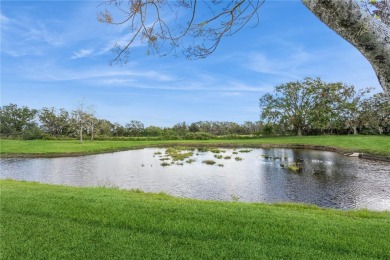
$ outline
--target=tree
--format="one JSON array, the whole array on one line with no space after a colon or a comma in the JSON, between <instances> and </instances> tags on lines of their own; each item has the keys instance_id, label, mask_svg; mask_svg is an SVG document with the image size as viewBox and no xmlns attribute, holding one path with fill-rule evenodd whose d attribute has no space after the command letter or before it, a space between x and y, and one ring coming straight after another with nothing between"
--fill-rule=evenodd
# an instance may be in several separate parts
<instances>
[{"instance_id":1,"label":"tree","mask_svg":"<svg viewBox=\"0 0 390 260\"><path fill-rule=\"evenodd\" d=\"M113 129L114 125L108 120L104 119L98 119L97 125L96 129L98 134L104 136L111 136L112 134Z\"/></svg>"},{"instance_id":2,"label":"tree","mask_svg":"<svg viewBox=\"0 0 390 260\"><path fill-rule=\"evenodd\" d=\"M385 130L390 131L390 97L383 93L379 93L367 99L362 102L363 111L361 117L362 115L362 121L364 122L364 126L371 129L375 129L381 135Z\"/></svg>"},{"instance_id":3,"label":"tree","mask_svg":"<svg viewBox=\"0 0 390 260\"><path fill-rule=\"evenodd\" d=\"M48 133L53 136L55 136L62 135L66 133L67 128L69 128L69 114L66 110L62 108L57 112L56 108L52 107L51 108L43 107L39 112L39 119L41 123L40 127L44 132Z\"/></svg>"},{"instance_id":4,"label":"tree","mask_svg":"<svg viewBox=\"0 0 390 260\"><path fill-rule=\"evenodd\" d=\"M322 88L326 84L319 79L306 78L301 82L291 82L274 87L274 95L268 93L260 98L261 118L269 123L276 123L280 125L284 125L288 128L292 126L298 136L302 135L303 131L307 129L310 123L310 119L315 117L314 113L315 109L319 104L316 93L318 88Z\"/></svg>"},{"instance_id":5,"label":"tree","mask_svg":"<svg viewBox=\"0 0 390 260\"><path fill-rule=\"evenodd\" d=\"M354 90L354 86L348 86L339 82L335 83L322 84L318 86L314 94L316 95L316 104L315 108L311 111L309 120L311 125L312 130L319 129L323 134L327 130L331 135L335 129L339 129L344 127L345 122L346 118L342 116L343 109L348 101L348 98Z\"/></svg>"},{"instance_id":6,"label":"tree","mask_svg":"<svg viewBox=\"0 0 390 260\"><path fill-rule=\"evenodd\" d=\"M92 142L96 133L97 135L99 128L98 130L97 125L99 121L94 115L94 111L93 113L87 113L86 118L86 122L85 122L87 133L90 134L90 139Z\"/></svg>"},{"instance_id":7,"label":"tree","mask_svg":"<svg viewBox=\"0 0 390 260\"><path fill-rule=\"evenodd\" d=\"M355 90L354 86L348 86L347 90L345 95L346 99L341 105L341 115L344 119L344 121L347 127L352 129L355 136L358 132L357 129L363 126L362 114L363 112L363 99L364 95L370 92L369 88L357 91Z\"/></svg>"},{"instance_id":8,"label":"tree","mask_svg":"<svg viewBox=\"0 0 390 260\"><path fill-rule=\"evenodd\" d=\"M154 137L161 136L163 134L163 130L159 127L155 126L149 126L144 129L144 135L150 137Z\"/></svg>"},{"instance_id":9,"label":"tree","mask_svg":"<svg viewBox=\"0 0 390 260\"><path fill-rule=\"evenodd\" d=\"M84 101L82 101L75 110L72 111L72 116L71 121L72 125L80 139L79 139L81 144L83 141L83 131L87 129L88 125L88 121L90 117L94 114L92 107L87 107Z\"/></svg>"},{"instance_id":10,"label":"tree","mask_svg":"<svg viewBox=\"0 0 390 260\"><path fill-rule=\"evenodd\" d=\"M182 123L178 123L173 126L172 129L177 135L181 137L184 136L189 132L187 124L184 122L180 122Z\"/></svg>"},{"instance_id":11,"label":"tree","mask_svg":"<svg viewBox=\"0 0 390 260\"><path fill-rule=\"evenodd\" d=\"M125 127L129 136L137 137L142 136L142 135L144 131L144 125L142 122L135 120L133 120L129 122L131 123L126 124L126 126Z\"/></svg>"},{"instance_id":12,"label":"tree","mask_svg":"<svg viewBox=\"0 0 390 260\"><path fill-rule=\"evenodd\" d=\"M19 108L16 104L10 104L4 106L0 108L0 123L1 121L0 129L0 133L6 135L20 135L25 130L35 124L34 120L38 111L35 109L30 109L24 106Z\"/></svg>"},{"instance_id":13,"label":"tree","mask_svg":"<svg viewBox=\"0 0 390 260\"><path fill-rule=\"evenodd\" d=\"M124 128L121 124L117 123L114 123L112 129L112 133L113 135L118 137L120 136L124 136L126 132L125 126Z\"/></svg>"},{"instance_id":14,"label":"tree","mask_svg":"<svg viewBox=\"0 0 390 260\"><path fill-rule=\"evenodd\" d=\"M116 54L112 62L127 62L130 46L138 39L146 41L149 47L149 52L165 55L176 52L177 47L182 46L186 56L190 58L203 58L214 52L223 37L233 35L242 28L254 17L258 19L257 12L265 0L200 1L194 0L178 0L173 3L167 0L110 0L103 2L107 8L98 15L98 21L114 25L127 24L130 29L130 36L124 47L117 44L114 48ZM386 92L390 92L390 32L388 20L390 12L388 1L363 0L366 5L359 5L357 0L301 0L307 8L329 27L353 45L368 59L376 73L381 86ZM114 17L108 7L119 9L121 15ZM173 12L176 18L174 22L170 22ZM177 17L181 18L187 14L187 20L183 21ZM192 37L192 41L185 40L185 36ZM375 10L370 13L371 8Z\"/></svg>"},{"instance_id":15,"label":"tree","mask_svg":"<svg viewBox=\"0 0 390 260\"><path fill-rule=\"evenodd\" d=\"M351 0L302 0L306 7L311 11L323 22L329 27L357 48L367 59L371 64L375 72L382 87L386 92L390 92L390 25L389 21L390 11L390 5L387 0L381 1L369 1L375 9L374 13L379 19L372 15L359 5L357 1Z\"/></svg>"}]
</instances>

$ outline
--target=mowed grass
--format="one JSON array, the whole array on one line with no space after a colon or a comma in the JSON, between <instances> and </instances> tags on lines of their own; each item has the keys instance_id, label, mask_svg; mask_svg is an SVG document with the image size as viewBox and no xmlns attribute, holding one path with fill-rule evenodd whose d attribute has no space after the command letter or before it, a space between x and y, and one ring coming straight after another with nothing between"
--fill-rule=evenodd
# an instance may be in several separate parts
<instances>
[{"instance_id":1,"label":"mowed grass","mask_svg":"<svg viewBox=\"0 0 390 260\"><path fill-rule=\"evenodd\" d=\"M185 145L208 146L224 146L247 147L259 147L267 145L307 145L329 147L336 148L344 151L359 152L390 156L390 136L305 136L303 137L275 137L252 139L244 139L224 140L220 139L212 140L190 140L146 141L85 141L81 144L76 140L33 140L29 141L21 140L0 140L0 146L1 156L26 156L30 155L43 156L58 156L90 154L141 148L154 146Z\"/></svg>"},{"instance_id":2,"label":"mowed grass","mask_svg":"<svg viewBox=\"0 0 390 260\"><path fill-rule=\"evenodd\" d=\"M5 180L1 180L1 226L0 238L2 259L222 259L252 259L256 258L295 259L390 259L390 212L348 211L339 211L295 204L273 205L230 202L214 202L175 198L162 194L156 194L101 188L78 188Z\"/></svg>"}]
</instances>

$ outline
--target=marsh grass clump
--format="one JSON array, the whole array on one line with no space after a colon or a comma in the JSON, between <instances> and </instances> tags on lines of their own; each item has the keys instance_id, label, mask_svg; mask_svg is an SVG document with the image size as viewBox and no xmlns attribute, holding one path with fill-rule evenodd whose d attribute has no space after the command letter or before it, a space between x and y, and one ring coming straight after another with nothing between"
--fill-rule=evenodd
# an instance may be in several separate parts
<instances>
[{"instance_id":1,"label":"marsh grass clump","mask_svg":"<svg viewBox=\"0 0 390 260\"><path fill-rule=\"evenodd\" d=\"M233 150L233 154L238 154L238 152L234 151Z\"/></svg>"},{"instance_id":2,"label":"marsh grass clump","mask_svg":"<svg viewBox=\"0 0 390 260\"><path fill-rule=\"evenodd\" d=\"M203 160L202 163L209 165L214 165L216 162L212 160Z\"/></svg>"},{"instance_id":3,"label":"marsh grass clump","mask_svg":"<svg viewBox=\"0 0 390 260\"><path fill-rule=\"evenodd\" d=\"M197 151L200 152L205 152L209 151L209 149L205 147L201 147L197 148Z\"/></svg>"},{"instance_id":4,"label":"marsh grass clump","mask_svg":"<svg viewBox=\"0 0 390 260\"><path fill-rule=\"evenodd\" d=\"M301 173L303 168L301 163L297 162L295 162L293 163L288 165L287 168L288 169L294 173Z\"/></svg>"},{"instance_id":5,"label":"marsh grass clump","mask_svg":"<svg viewBox=\"0 0 390 260\"><path fill-rule=\"evenodd\" d=\"M252 151L253 150L247 149L242 149L244 150L239 150L240 153L248 153Z\"/></svg>"},{"instance_id":6,"label":"marsh grass clump","mask_svg":"<svg viewBox=\"0 0 390 260\"><path fill-rule=\"evenodd\" d=\"M193 152L184 152L186 153L181 153L173 154L171 155L172 159L176 161L180 160L181 161L186 159L192 156L193 156Z\"/></svg>"},{"instance_id":7,"label":"marsh grass clump","mask_svg":"<svg viewBox=\"0 0 390 260\"><path fill-rule=\"evenodd\" d=\"M190 164L196 161L197 160L191 158L185 161L185 162Z\"/></svg>"},{"instance_id":8,"label":"marsh grass clump","mask_svg":"<svg viewBox=\"0 0 390 260\"><path fill-rule=\"evenodd\" d=\"M166 167L166 166L170 166L172 164L165 162L161 163L161 166Z\"/></svg>"},{"instance_id":9,"label":"marsh grass clump","mask_svg":"<svg viewBox=\"0 0 390 260\"><path fill-rule=\"evenodd\" d=\"M164 158L161 158L158 160L163 161L170 160L170 158L166 157L162 157Z\"/></svg>"},{"instance_id":10,"label":"marsh grass clump","mask_svg":"<svg viewBox=\"0 0 390 260\"><path fill-rule=\"evenodd\" d=\"M167 148L165 152L166 156L168 156L172 158L172 160L177 161L182 161L192 156L193 156L193 148L177 147L175 148Z\"/></svg>"},{"instance_id":11,"label":"marsh grass clump","mask_svg":"<svg viewBox=\"0 0 390 260\"><path fill-rule=\"evenodd\" d=\"M229 160L227 159L231 159L231 156L225 156L224 159Z\"/></svg>"},{"instance_id":12,"label":"marsh grass clump","mask_svg":"<svg viewBox=\"0 0 390 260\"><path fill-rule=\"evenodd\" d=\"M242 161L244 159L240 157L235 157L235 160L238 161Z\"/></svg>"},{"instance_id":13,"label":"marsh grass clump","mask_svg":"<svg viewBox=\"0 0 390 260\"><path fill-rule=\"evenodd\" d=\"M223 155L217 154L215 154L214 157L218 159L222 159L223 157Z\"/></svg>"},{"instance_id":14,"label":"marsh grass clump","mask_svg":"<svg viewBox=\"0 0 390 260\"><path fill-rule=\"evenodd\" d=\"M155 152L154 155L161 155L162 153L158 151L159 152Z\"/></svg>"},{"instance_id":15,"label":"marsh grass clump","mask_svg":"<svg viewBox=\"0 0 390 260\"><path fill-rule=\"evenodd\" d=\"M217 153L223 153L227 151L223 150L222 150L218 148L214 148L210 149L210 152L219 154Z\"/></svg>"},{"instance_id":16,"label":"marsh grass clump","mask_svg":"<svg viewBox=\"0 0 390 260\"><path fill-rule=\"evenodd\" d=\"M219 167L224 167L224 165L222 164L218 164Z\"/></svg>"}]
</instances>

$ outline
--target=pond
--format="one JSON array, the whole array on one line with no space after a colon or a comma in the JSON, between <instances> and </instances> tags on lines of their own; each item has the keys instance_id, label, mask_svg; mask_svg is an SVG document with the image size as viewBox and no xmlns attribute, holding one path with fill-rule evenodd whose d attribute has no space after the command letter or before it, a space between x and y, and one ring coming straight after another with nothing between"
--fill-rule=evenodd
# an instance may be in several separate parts
<instances>
[{"instance_id":1,"label":"pond","mask_svg":"<svg viewBox=\"0 0 390 260\"><path fill-rule=\"evenodd\" d=\"M0 159L1 172L0 177L21 180L76 186L94 186L115 187L123 189L138 189L148 192L164 192L175 196L211 200L258 202L299 202L340 209L356 209L365 208L373 210L390 210L390 163L347 157L338 153L311 150L274 148L270 149L220 149L208 150L204 149L180 150L175 154L165 154L172 149L154 148L77 157L53 158L6 158ZM184 154L185 159L175 156ZM291 165L299 167L294 170Z\"/></svg>"}]
</instances>

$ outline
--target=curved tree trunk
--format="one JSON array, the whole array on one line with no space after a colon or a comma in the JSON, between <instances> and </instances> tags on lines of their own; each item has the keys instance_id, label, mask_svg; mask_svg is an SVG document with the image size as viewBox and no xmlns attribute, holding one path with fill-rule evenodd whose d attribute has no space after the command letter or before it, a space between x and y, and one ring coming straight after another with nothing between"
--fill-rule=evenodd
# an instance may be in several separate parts
<instances>
[{"instance_id":1,"label":"curved tree trunk","mask_svg":"<svg viewBox=\"0 0 390 260\"><path fill-rule=\"evenodd\" d=\"M367 59L371 64L375 72L382 87L386 93L390 94L390 27L364 12L356 2L356 0L302 0L305 6L329 27L357 48Z\"/></svg>"}]
</instances>

